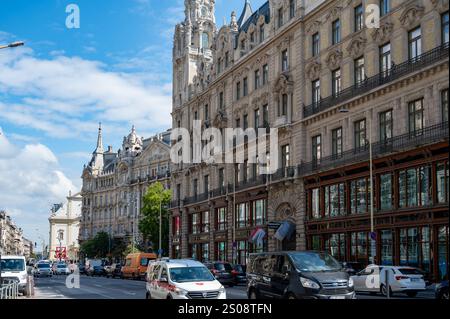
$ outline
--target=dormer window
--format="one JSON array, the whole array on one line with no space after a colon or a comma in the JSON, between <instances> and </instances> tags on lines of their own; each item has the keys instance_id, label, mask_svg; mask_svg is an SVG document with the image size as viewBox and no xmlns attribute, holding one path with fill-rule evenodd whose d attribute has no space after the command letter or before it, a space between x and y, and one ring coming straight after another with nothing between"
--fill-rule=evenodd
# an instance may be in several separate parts
<instances>
[{"instance_id":1,"label":"dormer window","mask_svg":"<svg viewBox=\"0 0 450 319\"><path fill-rule=\"evenodd\" d=\"M241 50L245 50L245 39L244 39L242 40L241 41Z\"/></svg>"},{"instance_id":2,"label":"dormer window","mask_svg":"<svg viewBox=\"0 0 450 319\"><path fill-rule=\"evenodd\" d=\"M254 32L251 32L250 35L250 39L251 43L254 43L255 39L255 36Z\"/></svg>"}]
</instances>

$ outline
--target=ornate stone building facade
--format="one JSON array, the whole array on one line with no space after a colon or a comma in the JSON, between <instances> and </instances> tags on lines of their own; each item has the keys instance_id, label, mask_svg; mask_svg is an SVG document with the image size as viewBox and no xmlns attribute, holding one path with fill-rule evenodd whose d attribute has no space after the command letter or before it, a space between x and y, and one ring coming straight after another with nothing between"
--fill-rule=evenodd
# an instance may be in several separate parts
<instances>
[{"instance_id":1,"label":"ornate stone building facade","mask_svg":"<svg viewBox=\"0 0 450 319\"><path fill-rule=\"evenodd\" d=\"M23 230L19 227L16 224L13 220L10 215L5 212L0 210L0 250L1 254L6 255L24 255L25 249L24 247L26 239L23 236Z\"/></svg>"},{"instance_id":2,"label":"ornate stone building facade","mask_svg":"<svg viewBox=\"0 0 450 319\"><path fill-rule=\"evenodd\" d=\"M161 182L166 188L170 188L170 131L165 132L147 139L138 137L134 125L129 135L123 139L122 147L116 154L110 146L106 151L103 149L102 130L100 126L98 137L97 146L88 165L84 167L82 178L83 184L81 193L82 199L82 214L80 230L80 241L91 239L100 231L107 232L114 238L130 243L134 237L136 244L141 240L138 227L143 198L149 185L157 181Z\"/></svg>"},{"instance_id":3,"label":"ornate stone building facade","mask_svg":"<svg viewBox=\"0 0 450 319\"><path fill-rule=\"evenodd\" d=\"M247 0L239 18L232 12L231 22L217 30L212 14L214 1L186 0L186 20L175 28L173 60L174 67L173 126L193 129L193 120L202 120L205 127L269 127L278 129L279 169L273 174L260 176L257 164L176 164L172 169L173 193L171 239L172 255L202 259L224 259L245 264L249 252L285 249L326 249L342 261L358 261L367 264L371 256L371 236L376 239L375 262L386 264L406 264L418 266L432 273L436 280L446 276L448 269L448 0L344 0L322 1L298 0L270 0L254 12ZM366 23L369 13L365 9L371 4L378 5L381 15L379 28L371 28ZM275 235L278 224L295 224L295 232L283 239ZM263 242L252 243L248 238L256 228L262 228L268 234ZM372 146L373 192L369 191L370 145ZM370 234L371 227L370 206L374 209L374 234Z\"/></svg>"}]
</instances>

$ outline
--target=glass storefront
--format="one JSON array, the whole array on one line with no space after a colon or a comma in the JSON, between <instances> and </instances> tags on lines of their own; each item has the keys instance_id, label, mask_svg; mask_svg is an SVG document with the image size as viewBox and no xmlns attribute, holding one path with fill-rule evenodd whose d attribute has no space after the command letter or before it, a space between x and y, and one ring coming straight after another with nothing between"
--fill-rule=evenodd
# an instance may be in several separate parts
<instances>
[{"instance_id":1,"label":"glass storefront","mask_svg":"<svg viewBox=\"0 0 450 319\"><path fill-rule=\"evenodd\" d=\"M448 261L449 257L448 258L449 244L449 227L447 224L446 226L442 226L438 228L438 246L437 250L438 258L438 280L448 280L449 265Z\"/></svg>"},{"instance_id":2,"label":"glass storefront","mask_svg":"<svg viewBox=\"0 0 450 319\"><path fill-rule=\"evenodd\" d=\"M381 233L381 254L380 258L381 262L381 265L393 265L393 234L392 230L382 230Z\"/></svg>"}]
</instances>

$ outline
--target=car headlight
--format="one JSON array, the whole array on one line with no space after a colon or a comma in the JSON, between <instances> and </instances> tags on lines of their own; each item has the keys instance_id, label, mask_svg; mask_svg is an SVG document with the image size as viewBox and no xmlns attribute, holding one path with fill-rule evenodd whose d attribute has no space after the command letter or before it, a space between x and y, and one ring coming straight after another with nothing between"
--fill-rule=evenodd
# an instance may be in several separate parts
<instances>
[{"instance_id":1,"label":"car headlight","mask_svg":"<svg viewBox=\"0 0 450 319\"><path fill-rule=\"evenodd\" d=\"M349 278L348 283L348 287L353 287L354 286L354 282L352 278Z\"/></svg>"},{"instance_id":2,"label":"car headlight","mask_svg":"<svg viewBox=\"0 0 450 319\"><path fill-rule=\"evenodd\" d=\"M188 294L188 291L185 290L181 288L175 288L174 292L178 295L179 295L183 296Z\"/></svg>"},{"instance_id":3,"label":"car headlight","mask_svg":"<svg viewBox=\"0 0 450 319\"><path fill-rule=\"evenodd\" d=\"M301 285L302 283L303 287L313 289L320 289L320 288L319 284L312 280L302 277L300 277Z\"/></svg>"},{"instance_id":4,"label":"car headlight","mask_svg":"<svg viewBox=\"0 0 450 319\"><path fill-rule=\"evenodd\" d=\"M219 288L219 293L221 294L226 292L226 291L224 287L225 286L221 286L220 290Z\"/></svg>"}]
</instances>

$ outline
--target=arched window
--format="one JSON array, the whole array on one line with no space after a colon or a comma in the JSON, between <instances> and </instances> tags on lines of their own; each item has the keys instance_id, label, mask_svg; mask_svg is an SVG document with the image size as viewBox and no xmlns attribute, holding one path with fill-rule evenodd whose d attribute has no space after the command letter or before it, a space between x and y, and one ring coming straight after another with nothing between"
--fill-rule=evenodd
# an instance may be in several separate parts
<instances>
[{"instance_id":1,"label":"arched window","mask_svg":"<svg viewBox=\"0 0 450 319\"><path fill-rule=\"evenodd\" d=\"M202 35L201 48L204 49L208 49L209 47L209 36L207 32L203 32Z\"/></svg>"}]
</instances>

